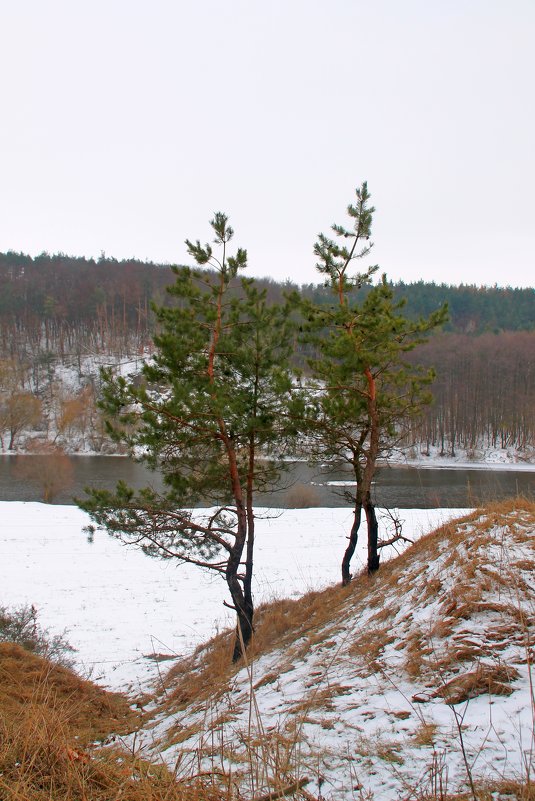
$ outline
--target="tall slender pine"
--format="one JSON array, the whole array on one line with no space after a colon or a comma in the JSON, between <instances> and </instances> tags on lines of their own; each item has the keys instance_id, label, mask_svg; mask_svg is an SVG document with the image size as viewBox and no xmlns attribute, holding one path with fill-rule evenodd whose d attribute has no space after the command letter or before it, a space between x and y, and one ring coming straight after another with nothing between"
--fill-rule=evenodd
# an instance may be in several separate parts
<instances>
[{"instance_id":1,"label":"tall slender pine","mask_svg":"<svg viewBox=\"0 0 535 801\"><path fill-rule=\"evenodd\" d=\"M353 224L351 230L339 225L332 225L337 240L320 234L314 250L318 260L317 268L331 288L335 301L330 308L303 302L302 307L308 326L309 335L318 353L309 363L317 383L309 408L308 424L315 440L317 454L345 461L353 470L356 486L350 496L354 509L354 518L342 564L342 583L347 584L351 580L350 563L356 547L363 509L367 520L368 573L378 569L381 544L378 540L378 525L371 489L379 458L387 453L407 420L415 416L430 399L427 387L433 378L433 371L424 371L407 363L403 355L426 339L426 334L446 320L446 308L439 309L428 318L412 321L402 315L403 301L395 303L392 289L385 276L359 300L359 290L371 283L378 266L372 266L363 272L353 271L353 263L366 257L372 248L370 240L374 209L370 204L367 183L356 190L356 203L346 208Z\"/></svg>"}]
</instances>

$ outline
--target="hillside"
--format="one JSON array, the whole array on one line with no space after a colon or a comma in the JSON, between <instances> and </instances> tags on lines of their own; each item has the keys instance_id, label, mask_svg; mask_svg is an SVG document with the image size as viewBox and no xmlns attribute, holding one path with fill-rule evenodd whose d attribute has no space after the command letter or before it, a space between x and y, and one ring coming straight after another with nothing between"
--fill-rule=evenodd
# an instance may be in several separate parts
<instances>
[{"instance_id":1,"label":"hillside","mask_svg":"<svg viewBox=\"0 0 535 801\"><path fill-rule=\"evenodd\" d=\"M105 341L114 343L115 347L143 346L150 337L154 322L150 304L166 302L165 287L174 281L169 264L158 264L131 259L120 261L103 255L97 260L58 254L42 254L34 258L22 253L0 253L0 352L3 356L13 333L25 338L30 347L42 338L44 349L62 353L75 351L77 346L97 348ZM407 298L406 314L411 318L425 317L447 301L451 314L445 330L470 334L502 330L512 331L533 330L535 325L535 292L534 288L489 287L464 284L457 286L420 281L411 283L393 283L396 301ZM301 286L301 292L316 303L331 304L331 293L323 286L318 273L318 283ZM271 299L281 301L283 292L298 286L257 278L258 285L266 288Z\"/></svg>"},{"instance_id":2,"label":"hillside","mask_svg":"<svg viewBox=\"0 0 535 801\"><path fill-rule=\"evenodd\" d=\"M155 321L151 304L164 305L174 302L165 290L175 280L169 265L109 259L94 260L44 254L36 258L9 252L0 258L0 452L45 451L54 445L68 452L108 452L115 449L106 434L97 404L100 389L99 366L129 364L138 371L140 360L154 352ZM413 284L392 284L395 302L405 300L404 314L410 319L431 314L447 301L450 315L442 333L436 333L407 357L409 361L436 370L437 377L431 388L434 403L427 407L415 430L405 431L401 445L406 456L426 459L435 449L441 456L485 462L485 450L508 450L507 462L531 460L535 436L535 289L437 285L421 281ZM269 302L281 301L285 292L297 287L260 278L255 283L266 291ZM324 306L332 302L330 291L322 285L301 286L301 296ZM294 344L293 365L306 371L313 350L299 335ZM359 289L357 298L363 298L370 288Z\"/></svg>"},{"instance_id":3,"label":"hillside","mask_svg":"<svg viewBox=\"0 0 535 801\"><path fill-rule=\"evenodd\" d=\"M230 634L220 635L170 671L157 703L150 708L151 722L136 739L154 759L157 755L181 772L206 770L233 784L248 798L287 787L304 777L309 798L348 799L446 798L446 793L469 789L469 783L517 791L533 766L534 724L531 664L533 657L535 582L535 505L527 502L513 503L477 511L426 536L370 579L361 575L348 589L336 588L264 607L258 614L255 648L248 666L236 672L228 668ZM528 798L532 795L496 795L492 798Z\"/></svg>"}]
</instances>

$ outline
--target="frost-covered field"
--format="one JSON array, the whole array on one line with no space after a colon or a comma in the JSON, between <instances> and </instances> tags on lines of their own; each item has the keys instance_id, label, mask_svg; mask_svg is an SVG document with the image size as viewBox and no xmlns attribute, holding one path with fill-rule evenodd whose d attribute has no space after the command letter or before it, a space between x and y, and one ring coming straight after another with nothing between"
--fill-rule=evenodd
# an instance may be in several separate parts
<instances>
[{"instance_id":1,"label":"frost-covered field","mask_svg":"<svg viewBox=\"0 0 535 801\"><path fill-rule=\"evenodd\" d=\"M55 634L67 629L67 638L77 650L76 657L79 668L96 680L115 689L138 688L140 683L157 680L159 666L149 655L157 653L183 655L233 620L222 603L227 596L224 582L196 568L171 561L155 561L99 532L91 545L82 530L90 519L76 507L47 505L36 503L4 502L0 504L1 525L0 556L4 574L0 591L0 606L34 604L39 610L41 624ZM299 594L339 580L339 566L351 520L350 508L272 511L257 523L256 578L256 601ZM443 522L465 512L457 509L403 510L404 534L414 539ZM355 571L363 564L364 547L362 542L355 558Z\"/></svg>"}]
</instances>

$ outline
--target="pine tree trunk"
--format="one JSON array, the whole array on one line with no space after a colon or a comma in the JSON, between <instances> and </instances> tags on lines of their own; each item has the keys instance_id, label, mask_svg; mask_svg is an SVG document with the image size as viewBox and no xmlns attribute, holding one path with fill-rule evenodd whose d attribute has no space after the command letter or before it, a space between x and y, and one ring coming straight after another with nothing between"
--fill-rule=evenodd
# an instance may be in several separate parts
<instances>
[{"instance_id":1,"label":"pine tree trunk","mask_svg":"<svg viewBox=\"0 0 535 801\"><path fill-rule=\"evenodd\" d=\"M237 623L234 647L232 658L233 663L238 662L242 657L252 637L253 631L253 604L249 603L243 598L241 605L236 605L237 613Z\"/></svg>"},{"instance_id":2,"label":"pine tree trunk","mask_svg":"<svg viewBox=\"0 0 535 801\"><path fill-rule=\"evenodd\" d=\"M237 504L238 510L238 529L236 533L236 540L228 559L226 569L226 579L233 605L237 615L237 624L235 641L232 661L236 662L240 659L252 636L253 630L253 606L251 590L252 566L252 560L249 568L246 572L245 588L239 576L239 572L243 553L247 539L247 521L246 512L242 504Z\"/></svg>"},{"instance_id":3,"label":"pine tree trunk","mask_svg":"<svg viewBox=\"0 0 535 801\"><path fill-rule=\"evenodd\" d=\"M367 569L369 575L378 570L380 560L378 546L378 524L374 506L368 491L364 503L364 508L367 522L368 544L368 558Z\"/></svg>"},{"instance_id":4,"label":"pine tree trunk","mask_svg":"<svg viewBox=\"0 0 535 801\"><path fill-rule=\"evenodd\" d=\"M367 522L368 546L368 575L377 570L379 566L378 535L378 524L375 511L375 507L371 499L371 491L372 481L375 474L379 449L380 423L377 405L375 380L369 368L366 368L366 374L369 389L368 408L370 431L370 439L363 484L364 500L363 504Z\"/></svg>"},{"instance_id":5,"label":"pine tree trunk","mask_svg":"<svg viewBox=\"0 0 535 801\"><path fill-rule=\"evenodd\" d=\"M357 498L355 504L354 515L354 519L349 538L349 543L344 554L342 562L342 586L346 586L350 583L352 576L350 572L350 563L356 548L361 520L362 502L360 498Z\"/></svg>"},{"instance_id":6,"label":"pine tree trunk","mask_svg":"<svg viewBox=\"0 0 535 801\"><path fill-rule=\"evenodd\" d=\"M237 607L238 611L238 629L236 633L236 639L233 656L233 662L238 661L242 655L242 649L247 647L251 639L254 629L253 624L254 606L252 594L253 561L254 545L254 515L252 507L252 503L248 503L247 513L248 525L246 551L245 573L243 583L243 602L241 607Z\"/></svg>"}]
</instances>

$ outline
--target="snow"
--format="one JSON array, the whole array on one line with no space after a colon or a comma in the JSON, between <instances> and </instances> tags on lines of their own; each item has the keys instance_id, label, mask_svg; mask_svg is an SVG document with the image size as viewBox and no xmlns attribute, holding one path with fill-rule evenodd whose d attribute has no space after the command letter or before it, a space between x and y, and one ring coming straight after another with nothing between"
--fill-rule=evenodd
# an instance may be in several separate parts
<instances>
[{"instance_id":1,"label":"snow","mask_svg":"<svg viewBox=\"0 0 535 801\"><path fill-rule=\"evenodd\" d=\"M534 769L534 725L529 648L535 626L532 615L534 590L533 563L535 524L533 515L516 510L497 523L495 511L426 541L393 566L393 575L354 589L320 626L306 622L303 634L260 656L249 668L240 669L232 681L231 692L215 692L206 700L155 716L155 726L141 735L149 756L162 756L171 767L189 753L199 770L216 766L243 788L248 798L268 790L270 776L269 756L272 749L282 763L287 756L292 775L308 775L313 796L332 801L369 798L385 800L426 797L436 779L451 793L466 789L467 773L462 754L460 728L469 768L477 780L520 779ZM512 680L491 693L486 679L478 693L470 691L461 702L447 700L448 682L464 680L478 670L509 672ZM252 740L261 742L260 754L246 754L243 744ZM257 761L258 785L252 787L248 758ZM209 744L221 740L227 748L214 751ZM167 739L170 727L179 742ZM298 748L291 733L298 731Z\"/></svg>"},{"instance_id":2,"label":"snow","mask_svg":"<svg viewBox=\"0 0 535 801\"><path fill-rule=\"evenodd\" d=\"M522 450L514 447L506 448L496 448L480 443L478 447L471 451L461 448L455 448L455 457L448 453L450 444L446 443L446 455L441 455L440 449L435 446L429 446L428 454L423 451L423 445L409 449L396 451L389 457L388 462L393 465L404 465L421 469L430 468L435 469L439 468L473 470L490 470L535 471L535 450L532 445Z\"/></svg>"},{"instance_id":3,"label":"snow","mask_svg":"<svg viewBox=\"0 0 535 801\"><path fill-rule=\"evenodd\" d=\"M136 738L136 747L144 747L148 757L187 767L189 754L198 770L214 768L214 754L208 744L222 742L219 768L231 771L249 798L268 788L266 762L292 741L290 723L299 728L300 746L292 751L292 773L310 777L309 792L328 801L372 798L390 801L411 796L408 788L419 787L423 796L439 773L451 793L466 786L466 773L459 744L458 723L462 725L464 744L473 774L482 778L520 777L533 756L534 721L530 699L530 666L525 643L533 621L535 525L527 513L516 511L499 521L493 512L480 527L477 520L462 523L449 533L424 541L392 566L391 582L356 583L325 623L295 637L236 673L231 690L172 713L152 707L153 720ZM0 595L0 605L36 604L42 625L57 634L67 629L80 669L111 688L136 690L158 687L159 670L165 671L171 663L152 660L150 654L186 655L223 626L233 622L223 604L227 596L224 582L189 566L157 561L98 532L92 545L82 531L89 518L78 508L6 501L0 504L3 526L0 541L0 558L7 567ZM256 602L322 588L339 580L339 565L352 517L349 508L262 511L257 524L256 579ZM448 682L482 666L492 669L507 665L514 671L510 695L484 693L458 705L446 704L439 692ZM442 523L465 514L465 509L400 510L405 535L415 540ZM258 761L258 786L249 786L251 771L243 768L244 733L264 738L262 746L248 758ZM417 671L409 670L414 642L421 664ZM364 542L358 545L354 569L364 564ZM187 733L180 743L169 743L168 731ZM472 649L473 657L458 657L463 648ZM427 726L432 736L417 741Z\"/></svg>"},{"instance_id":4,"label":"snow","mask_svg":"<svg viewBox=\"0 0 535 801\"><path fill-rule=\"evenodd\" d=\"M36 605L41 625L56 634L67 630L67 639L76 649L76 662L82 673L111 688L136 690L158 678L158 663L149 657L154 654L184 655L234 620L222 601L228 600L225 582L190 565L151 559L135 549L121 544L99 531L91 545L83 531L90 518L76 507L17 502L1 502L0 513L3 522L0 540L0 560L7 568L0 592L0 606ZM296 596L308 590L319 589L339 580L340 563L351 521L351 510L346 508L296 510L260 510L257 525L255 571L256 579L255 598L257 602L284 596ZM406 536L415 539L441 522L459 515L465 510L439 509L435 510L400 510ZM354 557L355 570L364 560L363 542Z\"/></svg>"}]
</instances>

